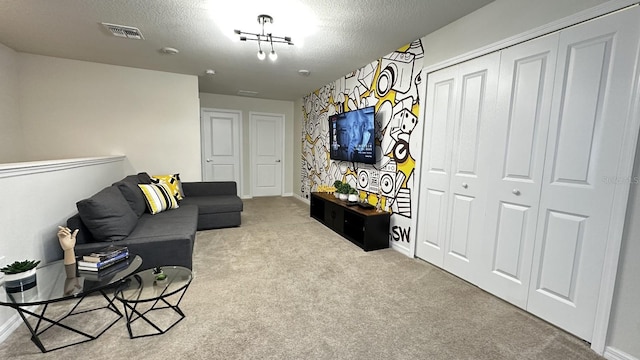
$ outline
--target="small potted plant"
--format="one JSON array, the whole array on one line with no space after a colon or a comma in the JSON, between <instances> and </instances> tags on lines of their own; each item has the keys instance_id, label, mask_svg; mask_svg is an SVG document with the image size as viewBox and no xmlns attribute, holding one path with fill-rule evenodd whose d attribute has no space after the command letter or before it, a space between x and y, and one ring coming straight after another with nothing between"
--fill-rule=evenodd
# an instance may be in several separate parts
<instances>
[{"instance_id":1,"label":"small potted plant","mask_svg":"<svg viewBox=\"0 0 640 360\"><path fill-rule=\"evenodd\" d=\"M354 188L350 187L348 197L348 201L353 203L358 201L358 191Z\"/></svg>"},{"instance_id":2,"label":"small potted plant","mask_svg":"<svg viewBox=\"0 0 640 360\"><path fill-rule=\"evenodd\" d=\"M334 195L337 199L339 196L339 190L341 185L343 184L342 181L338 180L336 180L333 184L334 189L335 187Z\"/></svg>"},{"instance_id":3,"label":"small potted plant","mask_svg":"<svg viewBox=\"0 0 640 360\"><path fill-rule=\"evenodd\" d=\"M160 285L165 283L167 278L167 276L160 267L155 267L152 272L154 276L154 285Z\"/></svg>"},{"instance_id":4,"label":"small potted plant","mask_svg":"<svg viewBox=\"0 0 640 360\"><path fill-rule=\"evenodd\" d=\"M0 271L4 273L5 283L5 288L7 292L18 292L30 289L36 286L36 269L40 261L28 260L17 261L0 269Z\"/></svg>"},{"instance_id":5,"label":"small potted plant","mask_svg":"<svg viewBox=\"0 0 640 360\"><path fill-rule=\"evenodd\" d=\"M339 194L339 199L345 201L348 199L348 194L351 188L349 184L347 183L341 183L337 190L337 191Z\"/></svg>"}]
</instances>

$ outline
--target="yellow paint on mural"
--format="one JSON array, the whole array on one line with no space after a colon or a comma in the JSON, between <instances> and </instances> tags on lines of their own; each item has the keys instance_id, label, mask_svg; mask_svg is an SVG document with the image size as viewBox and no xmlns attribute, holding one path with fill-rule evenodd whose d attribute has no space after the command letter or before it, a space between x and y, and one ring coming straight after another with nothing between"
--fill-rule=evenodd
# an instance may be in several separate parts
<instances>
[{"instance_id":1,"label":"yellow paint on mural","mask_svg":"<svg viewBox=\"0 0 640 360\"><path fill-rule=\"evenodd\" d=\"M397 50L399 52L406 52L410 49L411 43L408 44L402 47Z\"/></svg>"},{"instance_id":2,"label":"yellow paint on mural","mask_svg":"<svg viewBox=\"0 0 640 360\"><path fill-rule=\"evenodd\" d=\"M312 139L310 134L305 132L305 137L307 142L311 144L312 144L316 145L315 144L317 140L316 138L316 140Z\"/></svg>"},{"instance_id":3,"label":"yellow paint on mural","mask_svg":"<svg viewBox=\"0 0 640 360\"><path fill-rule=\"evenodd\" d=\"M378 61L370 88L360 95L359 99L353 99L359 107L363 99L367 99L373 97L377 99L375 106L375 112L378 113L380 107L384 102L388 101L392 106L396 106L396 98L397 94L396 90L391 89L385 96L380 97L376 90L381 71L382 59L378 59ZM332 105L336 113L346 112L357 109L350 109L349 104L349 94L344 94L342 101L334 98L334 95L330 90L328 98L328 102L324 108L318 110L318 114L324 113L329 111ZM416 161L410 152L405 160L401 163L396 161L396 171L404 174L404 182L400 184L401 188L408 188L408 181L414 170ZM387 207L387 197L381 195L379 200L379 194L360 191L359 195L361 199L375 205L380 201L381 205L383 209ZM331 163L328 148L325 154L315 154L316 149L315 145L319 139L312 139L310 134L306 133L305 140L312 145L311 150L316 157L325 156L326 160L324 163L325 171L328 171ZM348 166L346 172L341 177L341 181L345 181L347 177L354 176L357 178L356 170ZM419 120L419 104L415 98L410 110ZM411 48L411 44L407 44L396 51L401 52L406 52ZM303 111L305 121L309 121L311 114ZM321 89L318 89L313 93L320 98ZM394 158L393 150L385 155ZM313 185L321 185L312 180ZM381 129L381 131L389 131L392 129ZM380 139L376 139L376 143L379 145ZM313 173L319 178L322 175ZM313 107L310 112L317 111ZM406 151L410 151L409 147Z\"/></svg>"}]
</instances>

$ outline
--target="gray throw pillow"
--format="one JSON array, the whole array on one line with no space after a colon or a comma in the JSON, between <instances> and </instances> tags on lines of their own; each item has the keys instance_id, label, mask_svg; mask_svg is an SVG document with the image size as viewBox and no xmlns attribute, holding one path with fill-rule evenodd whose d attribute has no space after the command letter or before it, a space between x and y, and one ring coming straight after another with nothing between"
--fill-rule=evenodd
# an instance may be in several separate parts
<instances>
[{"instance_id":1,"label":"gray throw pillow","mask_svg":"<svg viewBox=\"0 0 640 360\"><path fill-rule=\"evenodd\" d=\"M152 182L152 180L149 174L145 172L141 172L137 174L137 175L139 182L137 183L142 184L151 184Z\"/></svg>"},{"instance_id":2,"label":"gray throw pillow","mask_svg":"<svg viewBox=\"0 0 640 360\"><path fill-rule=\"evenodd\" d=\"M115 186L111 186L102 190L91 197L80 201L76 203L79 215L85 225L91 233L94 239L98 241L108 241L121 240L127 237L137 224L138 218L129 205L119 189Z\"/></svg>"},{"instance_id":3,"label":"gray throw pillow","mask_svg":"<svg viewBox=\"0 0 640 360\"><path fill-rule=\"evenodd\" d=\"M117 182L112 185L117 186L135 214L138 218L144 213L147 208L146 201L143 193L138 186L138 180L137 176L128 176L122 180Z\"/></svg>"}]
</instances>

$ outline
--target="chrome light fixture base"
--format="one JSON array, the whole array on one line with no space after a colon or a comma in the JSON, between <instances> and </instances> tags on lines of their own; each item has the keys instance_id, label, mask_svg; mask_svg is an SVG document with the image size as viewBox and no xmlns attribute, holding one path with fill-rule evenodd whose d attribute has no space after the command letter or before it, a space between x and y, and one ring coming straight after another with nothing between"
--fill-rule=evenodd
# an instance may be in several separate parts
<instances>
[{"instance_id":1,"label":"chrome light fixture base","mask_svg":"<svg viewBox=\"0 0 640 360\"><path fill-rule=\"evenodd\" d=\"M265 32L265 24L273 24L273 19L270 15L262 14L257 17L258 22L261 26L261 33L256 33L246 32L239 30L234 30L234 33L240 36L240 41L257 41L259 49L257 56L259 60L264 60L266 57L266 53L262 50L261 45L262 41L270 45L271 49L269 53L269 59L274 62L278 57L273 46L274 43L284 43L288 45L294 45L290 36L276 36L271 33Z\"/></svg>"}]
</instances>

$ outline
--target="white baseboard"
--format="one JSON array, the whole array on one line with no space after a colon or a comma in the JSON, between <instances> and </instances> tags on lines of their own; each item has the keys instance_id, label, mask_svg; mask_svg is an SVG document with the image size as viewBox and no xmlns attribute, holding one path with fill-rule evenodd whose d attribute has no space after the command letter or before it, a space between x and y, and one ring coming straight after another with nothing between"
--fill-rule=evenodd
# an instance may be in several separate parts
<instances>
[{"instance_id":1,"label":"white baseboard","mask_svg":"<svg viewBox=\"0 0 640 360\"><path fill-rule=\"evenodd\" d=\"M10 317L5 323L0 326L0 343L4 342L22 323L22 322L18 314L14 314L14 316Z\"/></svg>"},{"instance_id":2,"label":"white baseboard","mask_svg":"<svg viewBox=\"0 0 640 360\"><path fill-rule=\"evenodd\" d=\"M310 200L306 198L304 198L301 196L297 194L293 194L293 197L307 204L310 204Z\"/></svg>"},{"instance_id":3,"label":"white baseboard","mask_svg":"<svg viewBox=\"0 0 640 360\"><path fill-rule=\"evenodd\" d=\"M620 350L610 347L606 347L605 350L604 355L603 353L604 358L611 360L639 360L639 359Z\"/></svg>"},{"instance_id":4,"label":"white baseboard","mask_svg":"<svg viewBox=\"0 0 640 360\"><path fill-rule=\"evenodd\" d=\"M292 193L284 193L280 196L283 197L297 197L302 200L302 199L299 195ZM241 195L240 198L243 199L253 199L253 196L251 195Z\"/></svg>"},{"instance_id":5,"label":"white baseboard","mask_svg":"<svg viewBox=\"0 0 640 360\"><path fill-rule=\"evenodd\" d=\"M409 249L396 245L392 242L390 247L394 250L399 252L403 254L408 257L413 257Z\"/></svg>"}]
</instances>

